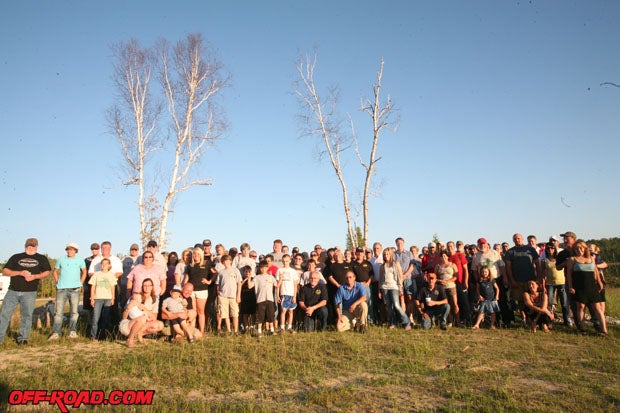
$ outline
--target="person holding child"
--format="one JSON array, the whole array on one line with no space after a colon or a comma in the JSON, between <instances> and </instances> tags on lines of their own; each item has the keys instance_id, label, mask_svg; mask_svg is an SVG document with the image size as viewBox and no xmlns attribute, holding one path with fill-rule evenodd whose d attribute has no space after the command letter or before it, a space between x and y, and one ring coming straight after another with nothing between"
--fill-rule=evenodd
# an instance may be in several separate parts
<instances>
[{"instance_id":1,"label":"person holding child","mask_svg":"<svg viewBox=\"0 0 620 413\"><path fill-rule=\"evenodd\" d=\"M188 302L182 295L183 292L180 286L174 285L170 292L170 296L163 301L162 306L162 317L165 316L170 322L171 327L175 334L174 339L182 338L184 337L191 343L195 343L195 339L187 322L188 316L187 312Z\"/></svg>"}]
</instances>

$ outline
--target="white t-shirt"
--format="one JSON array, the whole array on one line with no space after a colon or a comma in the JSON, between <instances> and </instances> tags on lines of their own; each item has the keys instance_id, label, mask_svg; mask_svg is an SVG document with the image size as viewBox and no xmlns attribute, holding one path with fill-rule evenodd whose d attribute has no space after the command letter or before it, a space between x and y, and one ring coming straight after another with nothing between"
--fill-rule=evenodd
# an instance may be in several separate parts
<instances>
[{"instance_id":1,"label":"white t-shirt","mask_svg":"<svg viewBox=\"0 0 620 413\"><path fill-rule=\"evenodd\" d=\"M280 296L294 296L295 292L295 285L298 284L300 279L298 271L295 269L290 267L286 268L282 268L278 269L277 278L280 283Z\"/></svg>"}]
</instances>

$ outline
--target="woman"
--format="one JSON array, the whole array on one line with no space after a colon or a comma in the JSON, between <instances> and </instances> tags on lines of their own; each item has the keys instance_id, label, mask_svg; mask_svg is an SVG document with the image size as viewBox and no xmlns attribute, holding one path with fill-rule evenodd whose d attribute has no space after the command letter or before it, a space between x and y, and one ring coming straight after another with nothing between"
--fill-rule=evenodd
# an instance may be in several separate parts
<instances>
[{"instance_id":1,"label":"woman","mask_svg":"<svg viewBox=\"0 0 620 413\"><path fill-rule=\"evenodd\" d=\"M554 319L554 315L548 308L548 297L546 291L542 288L539 289L539 285L536 281L532 280L527 283L527 289L523 294L525 309L526 319L530 327L532 332L536 332L537 326L541 324L543 331L547 332L551 331L548 326Z\"/></svg>"},{"instance_id":2,"label":"woman","mask_svg":"<svg viewBox=\"0 0 620 413\"><path fill-rule=\"evenodd\" d=\"M203 336L205 331L206 319L205 309L208 297L208 287L212 284L213 276L210 263L205 260L204 253L201 248L194 248L192 251L192 263L187 266L183 284L190 282L194 287L194 292L196 299L196 309L197 313L200 336Z\"/></svg>"},{"instance_id":3,"label":"woman","mask_svg":"<svg viewBox=\"0 0 620 413\"><path fill-rule=\"evenodd\" d=\"M400 303L400 297L403 293L403 273L400 264L394 260L393 250L387 247L383 252L383 263L380 268L379 285L380 290L379 295L379 300L383 299L388 311L388 317L390 324L390 330L395 328L396 315L399 316L403 327L407 330L411 330L411 324L409 318L403 310Z\"/></svg>"},{"instance_id":4,"label":"woman","mask_svg":"<svg viewBox=\"0 0 620 413\"><path fill-rule=\"evenodd\" d=\"M133 293L141 293L143 282L147 279L152 280L154 293L157 298L157 305L159 300L158 298L164 293L166 286L166 273L162 267L154 264L154 255L151 251L147 251L142 254L142 264L136 265L128 275L127 280L127 297L131 297Z\"/></svg>"},{"instance_id":5,"label":"woman","mask_svg":"<svg viewBox=\"0 0 620 413\"><path fill-rule=\"evenodd\" d=\"M435 269L438 279L437 283L443 286L451 308L455 325L460 325L460 318L457 295L456 284L458 273L458 269L456 265L450 261L448 251L444 250L440 253L441 263L437 265Z\"/></svg>"},{"instance_id":6,"label":"woman","mask_svg":"<svg viewBox=\"0 0 620 413\"><path fill-rule=\"evenodd\" d=\"M144 308L143 310L147 317L147 320L142 331L142 334L156 334L163 330L164 326L163 322L157 320L159 298L155 292L155 283L150 279L148 278L143 281L140 296L141 294L141 301Z\"/></svg>"},{"instance_id":7,"label":"woman","mask_svg":"<svg viewBox=\"0 0 620 413\"><path fill-rule=\"evenodd\" d=\"M167 272L165 294L166 297L170 295L170 292L175 285L181 285L176 283L175 277L176 267L179 261L178 255L175 251L168 253L167 266Z\"/></svg>"},{"instance_id":8,"label":"woman","mask_svg":"<svg viewBox=\"0 0 620 413\"><path fill-rule=\"evenodd\" d=\"M182 253L182 259L178 262L176 266L174 275L175 279L175 285L181 285L184 278L185 273L187 266L191 264L192 260L192 248L186 248Z\"/></svg>"},{"instance_id":9,"label":"woman","mask_svg":"<svg viewBox=\"0 0 620 413\"><path fill-rule=\"evenodd\" d=\"M154 291L154 282L149 278L143 279L141 291L132 294L132 298L137 296L138 300L130 299L123 313L119 328L120 333L128 337L127 342L128 347L134 347L133 340L137 337L139 343L142 343L142 336L146 334L156 334L162 331L164 327L163 322L157 320L157 307L158 297Z\"/></svg>"},{"instance_id":10,"label":"woman","mask_svg":"<svg viewBox=\"0 0 620 413\"><path fill-rule=\"evenodd\" d=\"M553 308L556 301L555 296L556 290L559 297L562 308L563 317L563 321L566 326L570 327L573 325L569 315L569 309L568 298L565 286L565 276L563 270L557 270L556 266L557 250L554 244L548 242L545 247L545 258L541 260L542 270L545 282L548 298L549 311L553 312Z\"/></svg>"},{"instance_id":11,"label":"woman","mask_svg":"<svg viewBox=\"0 0 620 413\"><path fill-rule=\"evenodd\" d=\"M606 308L606 303L605 290L606 282L604 272L603 270L608 269L608 264L602 257L600 253L600 248L594 243L589 245L590 252L596 266L598 270L599 275L604 287L600 294L601 295L602 303L601 302L603 314L605 314Z\"/></svg>"},{"instance_id":12,"label":"woman","mask_svg":"<svg viewBox=\"0 0 620 413\"><path fill-rule=\"evenodd\" d=\"M350 264L351 263L353 259L353 255L352 250L348 249L347 248L344 252L344 262L348 264Z\"/></svg>"},{"instance_id":13,"label":"woman","mask_svg":"<svg viewBox=\"0 0 620 413\"><path fill-rule=\"evenodd\" d=\"M573 300L577 303L577 318L576 323L581 333L585 333L583 321L584 321L585 306L591 304L590 308L595 313L591 316L598 318L600 325L600 335L607 336L607 330L606 321L602 305L603 300L600 294L604 286L595 263L585 242L579 241L573 247L573 256L567 263L567 274L569 290Z\"/></svg>"}]
</instances>

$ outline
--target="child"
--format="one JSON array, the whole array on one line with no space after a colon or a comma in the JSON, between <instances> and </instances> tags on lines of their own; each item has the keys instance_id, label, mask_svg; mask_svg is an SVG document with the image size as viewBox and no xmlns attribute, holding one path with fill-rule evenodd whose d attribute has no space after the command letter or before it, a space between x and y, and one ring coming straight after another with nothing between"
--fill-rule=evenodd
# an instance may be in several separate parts
<instances>
[{"instance_id":1,"label":"child","mask_svg":"<svg viewBox=\"0 0 620 413\"><path fill-rule=\"evenodd\" d=\"M142 337L144 329L148 320L148 315L143 311L147 308L142 303L142 298L139 292L132 293L131 299L126 308L123 314L123 319L127 318L130 320L128 325L129 333L126 343L128 348L135 347L134 338L137 337L137 341L141 343L143 342Z\"/></svg>"},{"instance_id":2,"label":"child","mask_svg":"<svg viewBox=\"0 0 620 413\"><path fill-rule=\"evenodd\" d=\"M108 330L110 315L110 308L114 305L115 289L117 282L117 278L111 271L111 261L107 258L101 259L101 270L94 273L91 277L88 283L92 286L91 289L90 303L93 308L93 315L90 335L91 341L97 341L98 326L101 315L103 314L102 323L104 330Z\"/></svg>"},{"instance_id":3,"label":"child","mask_svg":"<svg viewBox=\"0 0 620 413\"><path fill-rule=\"evenodd\" d=\"M269 263L264 260L259 263L259 274L254 277L250 276L248 280L248 288L254 288L256 294L257 308L256 316L257 326L257 335L261 338L263 322L266 328L274 335L274 323L275 319L274 304L274 297L275 279L269 272Z\"/></svg>"},{"instance_id":4,"label":"child","mask_svg":"<svg viewBox=\"0 0 620 413\"><path fill-rule=\"evenodd\" d=\"M499 295L500 291L495 279L491 279L491 272L489 267L482 267L481 272L480 281L477 286L477 289L479 297L480 310L475 324L472 329L478 329L486 314L490 314L491 320L491 329L495 329L496 313L501 312L498 303Z\"/></svg>"},{"instance_id":5,"label":"child","mask_svg":"<svg viewBox=\"0 0 620 413\"><path fill-rule=\"evenodd\" d=\"M185 336L190 343L194 343L195 340L190 331L186 320L187 316L186 308L187 306L187 300L182 297L182 291L180 286L175 285L170 292L170 296L163 301L162 306L162 311L170 320L170 324L176 335L175 339ZM178 317L174 317L174 315L178 315ZM183 313L185 317L181 316Z\"/></svg>"},{"instance_id":6,"label":"child","mask_svg":"<svg viewBox=\"0 0 620 413\"><path fill-rule=\"evenodd\" d=\"M285 320L289 321L286 326L287 331L294 333L292 326L294 315L294 311L297 307L296 299L298 291L299 281L299 275L298 271L290 266L291 262L291 257L287 253L282 257L283 267L278 270L276 277L278 280L277 288L278 292L278 301L281 305L280 322L280 332L285 332Z\"/></svg>"},{"instance_id":7,"label":"child","mask_svg":"<svg viewBox=\"0 0 620 413\"><path fill-rule=\"evenodd\" d=\"M256 310L256 297L255 290L249 287L249 278L255 274L251 266L247 265L240 269L243 278L242 285L241 295L240 312L243 316L243 320L241 326L241 330L252 329L253 327Z\"/></svg>"},{"instance_id":8,"label":"child","mask_svg":"<svg viewBox=\"0 0 620 413\"><path fill-rule=\"evenodd\" d=\"M218 332L221 332L221 322L223 318L227 327L227 332L231 333L230 322L231 317L233 321L233 330L237 335L239 322L238 318L239 312L239 303L241 302L242 276L237 268L232 267L232 258L228 254L221 256L221 262L224 267L218 274L216 289L218 297Z\"/></svg>"}]
</instances>

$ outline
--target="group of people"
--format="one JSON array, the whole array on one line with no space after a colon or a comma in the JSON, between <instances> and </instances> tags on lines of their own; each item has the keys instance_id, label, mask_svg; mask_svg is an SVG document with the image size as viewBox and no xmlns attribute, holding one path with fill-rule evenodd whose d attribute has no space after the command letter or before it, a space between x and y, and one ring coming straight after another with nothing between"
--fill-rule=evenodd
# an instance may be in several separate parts
<instances>
[{"instance_id":1,"label":"group of people","mask_svg":"<svg viewBox=\"0 0 620 413\"><path fill-rule=\"evenodd\" d=\"M371 324L411 330L417 323L425 330L437 325L444 330L451 326L481 328L486 319L490 328L513 326L517 314L528 329L550 331L556 316L556 301L561 307L563 324L585 333L585 308L589 309L600 335L607 335L603 270L607 267L595 245L588 246L569 231L563 234L563 250L559 238L552 235L548 242L539 244L534 236L514 235L512 248L507 243L491 245L485 238L479 238L475 244L466 245L462 242L430 243L421 250L415 245L406 250L404 238L397 238L393 247L384 247L376 241L370 249L362 247L344 250L337 247L325 250L318 244L307 254L296 247L291 251L278 239L273 242L273 252L260 256L246 243L228 250L218 243L213 254L209 239L179 253L161 253L155 240L148 242L142 255L137 244L131 245L129 255L122 260L111 253L112 245L109 241L91 244L91 255L84 259L77 256L79 248L75 243L66 244L66 255L58 259L53 271L47 258L37 252L38 242L34 237L26 240L24 252L11 256L2 273L12 279L0 313L0 344L4 340L14 308L20 303L21 321L16 341L20 344L28 343L38 282L52 273L57 284L54 321L49 341L61 338L65 304L69 301L70 313L67 337L76 339L80 293L83 289L83 309L88 311L90 324L89 335L93 341L105 337L117 326L130 348L143 341L144 335L159 334L168 324L173 339L194 342L210 330L235 334L252 330L259 337L266 333L324 330L331 325L338 331L354 330L364 333Z\"/></svg>"}]
</instances>

